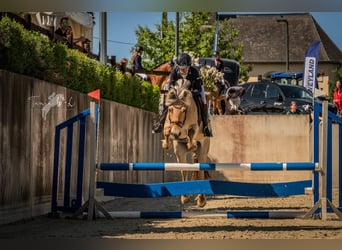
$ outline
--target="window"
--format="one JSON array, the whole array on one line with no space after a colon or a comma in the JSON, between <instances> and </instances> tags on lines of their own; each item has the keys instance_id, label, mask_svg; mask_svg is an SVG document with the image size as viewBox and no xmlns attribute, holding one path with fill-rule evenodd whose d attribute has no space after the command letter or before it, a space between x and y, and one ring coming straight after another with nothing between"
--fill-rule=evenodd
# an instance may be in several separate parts
<instances>
[{"instance_id":1,"label":"window","mask_svg":"<svg viewBox=\"0 0 342 250\"><path fill-rule=\"evenodd\" d=\"M251 92L251 96L255 98L263 98L261 99L265 98L266 89L266 85L262 83L255 83L253 87Z\"/></svg>"},{"instance_id":2,"label":"window","mask_svg":"<svg viewBox=\"0 0 342 250\"><path fill-rule=\"evenodd\" d=\"M267 84L266 89L266 98L278 98L280 94L278 88L275 86L271 84Z\"/></svg>"}]
</instances>

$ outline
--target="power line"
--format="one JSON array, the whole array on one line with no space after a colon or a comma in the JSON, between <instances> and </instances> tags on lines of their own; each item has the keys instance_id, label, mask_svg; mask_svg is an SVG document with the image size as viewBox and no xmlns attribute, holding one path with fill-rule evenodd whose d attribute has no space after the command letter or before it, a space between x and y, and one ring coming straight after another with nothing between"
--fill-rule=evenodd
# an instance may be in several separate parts
<instances>
[{"instance_id":1,"label":"power line","mask_svg":"<svg viewBox=\"0 0 342 250\"><path fill-rule=\"evenodd\" d=\"M134 45L136 45L134 43L130 43L126 42L116 41L107 39L107 42L110 42L119 44ZM96 37L94 36L95 39L99 39L99 37Z\"/></svg>"}]
</instances>

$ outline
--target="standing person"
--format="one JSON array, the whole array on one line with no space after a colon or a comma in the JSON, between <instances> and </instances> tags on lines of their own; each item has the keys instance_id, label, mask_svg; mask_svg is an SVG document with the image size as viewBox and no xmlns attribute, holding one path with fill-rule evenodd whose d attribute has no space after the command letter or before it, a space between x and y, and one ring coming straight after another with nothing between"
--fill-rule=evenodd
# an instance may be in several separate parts
<instances>
[{"instance_id":1,"label":"standing person","mask_svg":"<svg viewBox=\"0 0 342 250\"><path fill-rule=\"evenodd\" d=\"M193 97L196 103L201 110L201 114L203 123L203 130L204 136L208 137L212 136L211 132L208 126L208 109L205 96L203 83L199 75L199 71L195 67L191 65L191 57L186 53L182 53L177 56L176 65L173 69L170 75L170 88L176 85L177 80L181 79L185 79L189 80L191 84L188 89L192 92ZM161 132L164 125L165 120L167 111L166 107L163 112L159 118L159 122L153 125L153 132Z\"/></svg>"},{"instance_id":2,"label":"standing person","mask_svg":"<svg viewBox=\"0 0 342 250\"><path fill-rule=\"evenodd\" d=\"M223 63L221 59L220 60L220 56L219 51L214 51L213 56L215 59L214 58L214 63L213 67L214 65L216 69L220 72L224 71L223 70Z\"/></svg>"},{"instance_id":3,"label":"standing person","mask_svg":"<svg viewBox=\"0 0 342 250\"><path fill-rule=\"evenodd\" d=\"M288 115L299 114L300 114L300 112L297 108L297 104L296 101L291 101L289 110L287 112Z\"/></svg>"},{"instance_id":4,"label":"standing person","mask_svg":"<svg viewBox=\"0 0 342 250\"><path fill-rule=\"evenodd\" d=\"M333 101L337 109L337 115L341 117L342 117L342 86L340 80L337 80L335 86L333 97Z\"/></svg>"}]
</instances>

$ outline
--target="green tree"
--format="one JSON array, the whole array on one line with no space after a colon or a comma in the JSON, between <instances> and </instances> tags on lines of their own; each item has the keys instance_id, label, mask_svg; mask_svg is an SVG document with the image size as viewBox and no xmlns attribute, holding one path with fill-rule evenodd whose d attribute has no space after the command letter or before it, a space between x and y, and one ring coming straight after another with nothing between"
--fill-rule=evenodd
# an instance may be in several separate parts
<instances>
[{"instance_id":1,"label":"green tree","mask_svg":"<svg viewBox=\"0 0 342 250\"><path fill-rule=\"evenodd\" d=\"M213 50L215 31L215 24L211 20L211 13L207 12L181 12L179 19L179 51L193 52L195 57L211 57ZM157 31L153 32L148 28L140 26L135 30L138 44L144 47L143 59L145 68L151 69L160 64L173 58L175 53L175 21L168 21L166 13L163 13L161 23L155 25ZM240 78L243 82L248 80L248 74L253 68L249 65L245 65L242 58L242 54L243 48L242 44L236 41L239 31L234 26L231 20L224 20L219 23L218 45L217 45L222 58L234 59L240 63Z\"/></svg>"}]
</instances>

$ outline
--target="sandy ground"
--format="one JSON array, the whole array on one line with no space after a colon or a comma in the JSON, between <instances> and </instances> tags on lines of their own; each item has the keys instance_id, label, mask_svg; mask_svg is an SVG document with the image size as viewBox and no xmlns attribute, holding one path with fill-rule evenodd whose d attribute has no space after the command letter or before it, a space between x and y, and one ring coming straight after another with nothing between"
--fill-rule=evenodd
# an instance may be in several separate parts
<instances>
[{"instance_id":1,"label":"sandy ground","mask_svg":"<svg viewBox=\"0 0 342 250\"><path fill-rule=\"evenodd\" d=\"M84 219L71 219L62 214L59 218L50 218L46 215L29 220L0 226L0 239L130 239L342 239L342 223L335 214L329 213L326 221L311 218L307 219L298 218L292 219L244 219L217 217L206 217L167 219L116 218L112 219L101 218L91 221ZM193 200L182 207L179 197L172 197L153 199L121 198L99 203L109 211L192 211L223 212L230 210L267 210L265 209L307 211L312 207L312 195L302 195L283 198L258 198L223 196L207 196L207 205L203 208L197 208Z\"/></svg>"}]
</instances>

